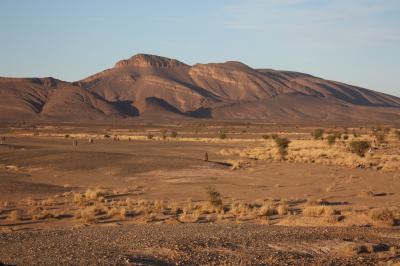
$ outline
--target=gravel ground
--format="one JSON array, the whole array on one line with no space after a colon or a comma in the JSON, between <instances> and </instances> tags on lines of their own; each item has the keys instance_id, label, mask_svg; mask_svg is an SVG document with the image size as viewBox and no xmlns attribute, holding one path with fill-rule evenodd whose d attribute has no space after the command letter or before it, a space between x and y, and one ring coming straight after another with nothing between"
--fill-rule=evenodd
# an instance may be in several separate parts
<instances>
[{"instance_id":1,"label":"gravel ground","mask_svg":"<svg viewBox=\"0 0 400 266\"><path fill-rule=\"evenodd\" d=\"M361 228L320 228L268 226L251 224L243 225L185 224L149 224L142 225L110 226L106 227L96 226L66 230L13 232L0 234L0 265L222 265L375 265L379 263L399 262L400 258L388 252L376 252L346 256L340 252L343 247L357 243L371 243L376 244L383 243L389 246L400 248L400 230Z\"/></svg>"}]
</instances>

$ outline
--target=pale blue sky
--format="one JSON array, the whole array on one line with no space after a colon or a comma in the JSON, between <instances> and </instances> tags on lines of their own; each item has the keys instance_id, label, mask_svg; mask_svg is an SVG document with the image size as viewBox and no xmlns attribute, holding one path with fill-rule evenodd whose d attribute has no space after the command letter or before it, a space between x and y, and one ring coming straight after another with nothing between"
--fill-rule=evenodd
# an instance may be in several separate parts
<instances>
[{"instance_id":1,"label":"pale blue sky","mask_svg":"<svg viewBox=\"0 0 400 266\"><path fill-rule=\"evenodd\" d=\"M232 0L168 0L119 1L103 0L0 0L0 76L34 77L51 76L69 81L74 81L113 66L115 62L137 53L150 53L175 58L189 64L238 60L256 68L269 68L300 71L329 79L341 81L400 96L400 1L396 0Z\"/></svg>"}]
</instances>

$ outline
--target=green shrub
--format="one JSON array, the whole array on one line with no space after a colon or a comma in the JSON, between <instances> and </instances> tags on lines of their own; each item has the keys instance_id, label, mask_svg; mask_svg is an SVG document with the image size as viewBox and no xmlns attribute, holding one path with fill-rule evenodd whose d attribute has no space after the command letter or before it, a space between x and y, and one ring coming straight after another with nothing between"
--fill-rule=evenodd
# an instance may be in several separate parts
<instances>
[{"instance_id":1,"label":"green shrub","mask_svg":"<svg viewBox=\"0 0 400 266\"><path fill-rule=\"evenodd\" d=\"M328 135L327 140L329 145L331 145L335 144L336 140L336 136L332 134L330 135Z\"/></svg>"},{"instance_id":2,"label":"green shrub","mask_svg":"<svg viewBox=\"0 0 400 266\"><path fill-rule=\"evenodd\" d=\"M288 152L287 151L288 147L291 141L286 138L281 138L279 137L275 139L276 144L279 150L279 154L280 154L282 160L284 160Z\"/></svg>"},{"instance_id":3,"label":"green shrub","mask_svg":"<svg viewBox=\"0 0 400 266\"><path fill-rule=\"evenodd\" d=\"M312 133L312 135L314 138L315 139L323 139L324 131L323 129L315 129Z\"/></svg>"},{"instance_id":4,"label":"green shrub","mask_svg":"<svg viewBox=\"0 0 400 266\"><path fill-rule=\"evenodd\" d=\"M355 153L361 157L363 157L367 151L371 146L369 142L367 141L351 141L350 143L350 147L352 152Z\"/></svg>"}]
</instances>

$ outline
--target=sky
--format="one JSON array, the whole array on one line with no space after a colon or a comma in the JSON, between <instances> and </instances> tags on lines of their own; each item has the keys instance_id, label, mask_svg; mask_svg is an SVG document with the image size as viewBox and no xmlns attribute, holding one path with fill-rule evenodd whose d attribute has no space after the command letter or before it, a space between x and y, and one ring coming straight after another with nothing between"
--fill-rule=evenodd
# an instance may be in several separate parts
<instances>
[{"instance_id":1,"label":"sky","mask_svg":"<svg viewBox=\"0 0 400 266\"><path fill-rule=\"evenodd\" d=\"M252 67L299 71L327 79L340 81L395 95L400 96L400 9L400 1L396 0L191 0L44 0L0 0L0 76L17 77L42 77L51 76L68 81L75 81L111 67L118 61L139 53L148 53L174 58L189 64L215 62L240 61Z\"/></svg>"}]
</instances>

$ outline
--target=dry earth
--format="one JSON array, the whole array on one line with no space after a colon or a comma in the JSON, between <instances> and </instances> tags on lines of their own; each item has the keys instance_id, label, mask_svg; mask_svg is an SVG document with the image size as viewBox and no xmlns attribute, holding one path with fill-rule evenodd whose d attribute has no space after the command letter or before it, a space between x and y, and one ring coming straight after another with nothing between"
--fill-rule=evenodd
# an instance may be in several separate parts
<instances>
[{"instance_id":1,"label":"dry earth","mask_svg":"<svg viewBox=\"0 0 400 266\"><path fill-rule=\"evenodd\" d=\"M334 145L328 145L326 139L329 133L325 133L324 140L313 140L310 134L315 128L293 126L221 124L178 124L173 126L146 124L127 127L92 125L18 125L3 127L0 132L6 139L0 147L0 262L13 265L39 264L44 265L64 264L69 265L218 265L222 264L235 265L374 265L378 264L389 265L399 262L400 178L398 154L400 146L395 130L387 131L384 142L378 143L368 127L325 129L342 132L347 138L339 138ZM367 140L374 144L365 156L359 158L349 150L349 142ZM291 139L286 160L279 160L273 134ZM203 160L207 151L209 161ZM177 137L173 137L171 132L177 132ZM204 188L211 186L211 193Z\"/></svg>"}]
</instances>

